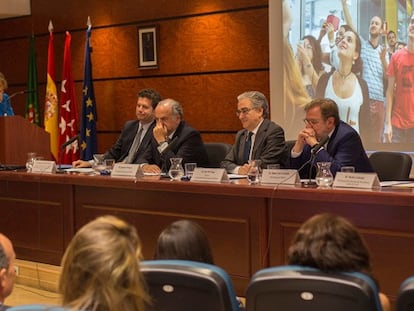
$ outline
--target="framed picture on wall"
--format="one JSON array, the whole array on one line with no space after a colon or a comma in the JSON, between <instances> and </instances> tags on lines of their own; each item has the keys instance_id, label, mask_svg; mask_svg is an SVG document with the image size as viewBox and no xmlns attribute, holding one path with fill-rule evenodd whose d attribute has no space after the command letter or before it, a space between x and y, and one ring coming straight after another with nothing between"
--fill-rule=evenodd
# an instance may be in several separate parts
<instances>
[{"instance_id":1,"label":"framed picture on wall","mask_svg":"<svg viewBox=\"0 0 414 311\"><path fill-rule=\"evenodd\" d=\"M142 69L152 69L158 67L158 51L157 44L158 46L157 37L157 32L158 28L155 24L150 26L137 26L138 38L138 67Z\"/></svg>"}]
</instances>

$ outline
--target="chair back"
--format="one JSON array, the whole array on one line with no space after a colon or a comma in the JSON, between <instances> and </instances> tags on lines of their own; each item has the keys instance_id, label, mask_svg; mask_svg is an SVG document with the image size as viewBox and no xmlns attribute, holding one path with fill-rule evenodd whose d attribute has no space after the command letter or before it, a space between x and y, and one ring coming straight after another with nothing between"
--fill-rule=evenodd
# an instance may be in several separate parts
<instances>
[{"instance_id":1,"label":"chair back","mask_svg":"<svg viewBox=\"0 0 414 311\"><path fill-rule=\"evenodd\" d=\"M360 273L326 273L317 269L298 266L282 266L263 269L254 274L247 289L246 302L246 311L267 311L271 310L308 311L347 311L351 310L356 311L381 311L382 309L379 301L378 290L374 281L367 275Z\"/></svg>"},{"instance_id":2,"label":"chair back","mask_svg":"<svg viewBox=\"0 0 414 311\"><path fill-rule=\"evenodd\" d=\"M414 310L414 276L412 276L403 281L403 282L400 287L399 292L396 303L396 311L407 311Z\"/></svg>"},{"instance_id":3,"label":"chair back","mask_svg":"<svg viewBox=\"0 0 414 311\"><path fill-rule=\"evenodd\" d=\"M151 311L239 311L238 304L231 280L227 273L222 269L214 265L191 261L179 260L154 260L150 261L141 261L140 268L147 284L152 303L146 310Z\"/></svg>"},{"instance_id":4,"label":"chair back","mask_svg":"<svg viewBox=\"0 0 414 311\"><path fill-rule=\"evenodd\" d=\"M290 153L293 147L296 143L296 140L286 140L285 143L287 147L289 154L290 156Z\"/></svg>"},{"instance_id":5,"label":"chair back","mask_svg":"<svg viewBox=\"0 0 414 311\"><path fill-rule=\"evenodd\" d=\"M207 152L208 158L209 168L220 168L220 163L225 157L230 150L232 146L232 145L226 143L216 142L207 142L209 143L204 143L204 146Z\"/></svg>"},{"instance_id":6,"label":"chair back","mask_svg":"<svg viewBox=\"0 0 414 311\"><path fill-rule=\"evenodd\" d=\"M408 180L410 173L412 164L412 160L411 156L405 153L400 152L378 151L371 154L369 158L371 165L373 169L378 175L380 181L403 180Z\"/></svg>"}]
</instances>

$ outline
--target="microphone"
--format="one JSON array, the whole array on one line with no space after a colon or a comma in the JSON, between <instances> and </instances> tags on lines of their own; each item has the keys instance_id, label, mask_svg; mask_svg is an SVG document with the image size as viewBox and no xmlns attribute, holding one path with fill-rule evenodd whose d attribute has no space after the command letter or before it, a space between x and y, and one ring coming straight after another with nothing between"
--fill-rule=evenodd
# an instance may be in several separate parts
<instances>
[{"instance_id":1,"label":"microphone","mask_svg":"<svg viewBox=\"0 0 414 311\"><path fill-rule=\"evenodd\" d=\"M324 137L318 142L318 144L311 148L311 155L315 155L327 142L329 140L329 136L328 135Z\"/></svg>"},{"instance_id":2,"label":"microphone","mask_svg":"<svg viewBox=\"0 0 414 311\"><path fill-rule=\"evenodd\" d=\"M28 93L33 93L37 91L35 90L24 90L20 91L13 93L10 95L9 94L9 99L13 98L14 96Z\"/></svg>"},{"instance_id":3,"label":"microphone","mask_svg":"<svg viewBox=\"0 0 414 311\"><path fill-rule=\"evenodd\" d=\"M74 136L65 142L60 146L61 151L62 150L74 142L79 139L79 134L78 134Z\"/></svg>"}]
</instances>

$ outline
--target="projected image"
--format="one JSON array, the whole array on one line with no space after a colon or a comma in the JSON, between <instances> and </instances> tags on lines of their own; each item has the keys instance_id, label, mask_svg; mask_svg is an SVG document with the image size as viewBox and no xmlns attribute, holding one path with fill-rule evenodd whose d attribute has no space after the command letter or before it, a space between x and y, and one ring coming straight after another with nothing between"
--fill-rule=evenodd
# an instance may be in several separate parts
<instances>
[{"instance_id":1,"label":"projected image","mask_svg":"<svg viewBox=\"0 0 414 311\"><path fill-rule=\"evenodd\" d=\"M283 110L287 131L298 132L303 126L303 107L311 98L324 97L333 99L338 105L341 119L359 132L366 146L414 142L414 64L408 62L406 45L412 35L414 43L414 19L411 27L412 0L283 0L285 98Z\"/></svg>"}]
</instances>

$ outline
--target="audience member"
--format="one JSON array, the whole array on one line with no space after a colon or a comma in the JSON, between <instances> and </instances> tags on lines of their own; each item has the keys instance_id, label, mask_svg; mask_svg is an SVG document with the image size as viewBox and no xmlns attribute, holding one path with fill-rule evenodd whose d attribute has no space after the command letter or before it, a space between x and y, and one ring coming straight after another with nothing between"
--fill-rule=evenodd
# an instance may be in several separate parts
<instances>
[{"instance_id":1,"label":"audience member","mask_svg":"<svg viewBox=\"0 0 414 311\"><path fill-rule=\"evenodd\" d=\"M8 88L8 84L6 79L3 73L0 73L0 111L1 115L0 116L13 116L14 114L13 110L11 105L9 96L4 91Z\"/></svg>"},{"instance_id":2,"label":"audience member","mask_svg":"<svg viewBox=\"0 0 414 311\"><path fill-rule=\"evenodd\" d=\"M148 298L144 288L143 279L139 269L139 261L142 255L141 248L141 243L136 231L135 227L114 216L104 216L96 219L83 226L75 235L66 250L62 260L62 270L59 282L59 290L62 295L63 306L77 310L122 311L144 310L144 306L147 302Z\"/></svg>"},{"instance_id":3,"label":"audience member","mask_svg":"<svg viewBox=\"0 0 414 311\"><path fill-rule=\"evenodd\" d=\"M194 162L199 166L208 166L208 157L200 133L196 130L188 125L183 119L184 115L183 109L180 103L172 99L166 99L159 102L155 110L156 125L153 130L153 138L151 143L151 147L147 149L146 155L144 156L145 160L142 165L143 172L154 173L167 172L170 166L170 158L183 158L183 163Z\"/></svg>"},{"instance_id":4,"label":"audience member","mask_svg":"<svg viewBox=\"0 0 414 311\"><path fill-rule=\"evenodd\" d=\"M278 163L282 166L286 166L288 155L283 129L278 125L268 119L269 113L268 103L264 94L256 91L251 91L242 93L237 97L238 101L236 114L240 120L244 129L237 133L234 145L221 163L221 167L225 168L230 173L243 174L247 174L249 167L248 160L261 160L262 167L266 168L267 164Z\"/></svg>"},{"instance_id":5,"label":"audience member","mask_svg":"<svg viewBox=\"0 0 414 311\"><path fill-rule=\"evenodd\" d=\"M331 170L334 176L340 171L342 166L353 166L356 172L372 172L372 168L363 146L359 135L351 126L340 120L337 104L332 100L323 98L313 100L305 107L306 117L304 120L306 127L299 132L297 140L291 152L290 164L292 168L302 168L300 172L301 178L310 178L315 177L316 172L313 165L317 162L331 162ZM319 146L319 141L328 139L324 146ZM313 167L310 172L310 165Z\"/></svg>"},{"instance_id":6,"label":"audience member","mask_svg":"<svg viewBox=\"0 0 414 311\"><path fill-rule=\"evenodd\" d=\"M105 159L113 159L117 162L136 163L143 163L143 158L142 157L150 145L152 137L152 131L155 125L154 116L154 111L161 98L160 94L156 91L151 89L143 89L138 92L138 98L135 109L137 119L133 120L127 121L118 139L111 149L106 152L104 156ZM73 167L91 167L93 160L89 161L78 160L73 162Z\"/></svg>"},{"instance_id":7,"label":"audience member","mask_svg":"<svg viewBox=\"0 0 414 311\"><path fill-rule=\"evenodd\" d=\"M312 217L302 224L298 230L288 251L288 263L292 265L298 265L316 268L329 273L352 272L361 272L373 278L371 268L370 257L369 252L363 240L356 227L352 225L349 221L342 217L329 214L319 214ZM390 304L388 299L383 293L379 293L379 298L384 311L390 311Z\"/></svg>"},{"instance_id":8,"label":"audience member","mask_svg":"<svg viewBox=\"0 0 414 311\"><path fill-rule=\"evenodd\" d=\"M389 63L392 55L396 50L397 42L397 37L396 33L392 30L390 30L387 34L387 50L386 48L387 56L387 63Z\"/></svg>"},{"instance_id":9,"label":"audience member","mask_svg":"<svg viewBox=\"0 0 414 311\"><path fill-rule=\"evenodd\" d=\"M322 53L321 49L320 44L313 36L309 35L303 37L303 41L297 45L297 50L296 59L301 72L303 83L308 93L309 97L314 98L319 78L324 72L324 68L322 64Z\"/></svg>"},{"instance_id":10,"label":"audience member","mask_svg":"<svg viewBox=\"0 0 414 311\"><path fill-rule=\"evenodd\" d=\"M382 142L384 126L385 106L383 79L386 73L387 65L382 45L380 44L380 40L382 32L383 21L380 17L374 16L371 20L369 28L369 40L366 40L361 37L362 46L361 51L361 56L363 64L362 77L367 82L370 100L369 111L370 118L368 119L369 137L367 137L367 141L378 143ZM341 0L346 23L356 32L356 28L353 24L350 12L347 4L347 0Z\"/></svg>"},{"instance_id":11,"label":"audience member","mask_svg":"<svg viewBox=\"0 0 414 311\"><path fill-rule=\"evenodd\" d=\"M154 256L154 259L168 259L191 260L210 264L214 264L213 257L209 242L206 234L203 228L194 221L186 220L180 220L172 223L162 231L158 238Z\"/></svg>"},{"instance_id":12,"label":"audience member","mask_svg":"<svg viewBox=\"0 0 414 311\"><path fill-rule=\"evenodd\" d=\"M414 64L414 14L413 14L408 25L407 36L407 46L404 48L395 52L392 57L387 71L388 79L387 100L386 121L385 138L386 142L401 143L410 143L414 142L414 94L413 90L414 82L413 72Z\"/></svg>"},{"instance_id":13,"label":"audience member","mask_svg":"<svg viewBox=\"0 0 414 311\"><path fill-rule=\"evenodd\" d=\"M12 243L6 236L0 233L0 311L6 310L8 307L4 304L5 300L12 292L16 276L16 274L14 266L14 262L16 257Z\"/></svg>"},{"instance_id":14,"label":"audience member","mask_svg":"<svg viewBox=\"0 0 414 311\"><path fill-rule=\"evenodd\" d=\"M336 69L321 76L316 91L316 98L329 98L335 101L338 106L340 118L356 130L363 137L367 135L368 129L362 127L364 124L368 124L369 112L369 98L367 84L360 76L362 69L362 62L360 57L361 53L361 42L358 34L351 30L345 32L336 48L339 59Z\"/></svg>"}]
</instances>

